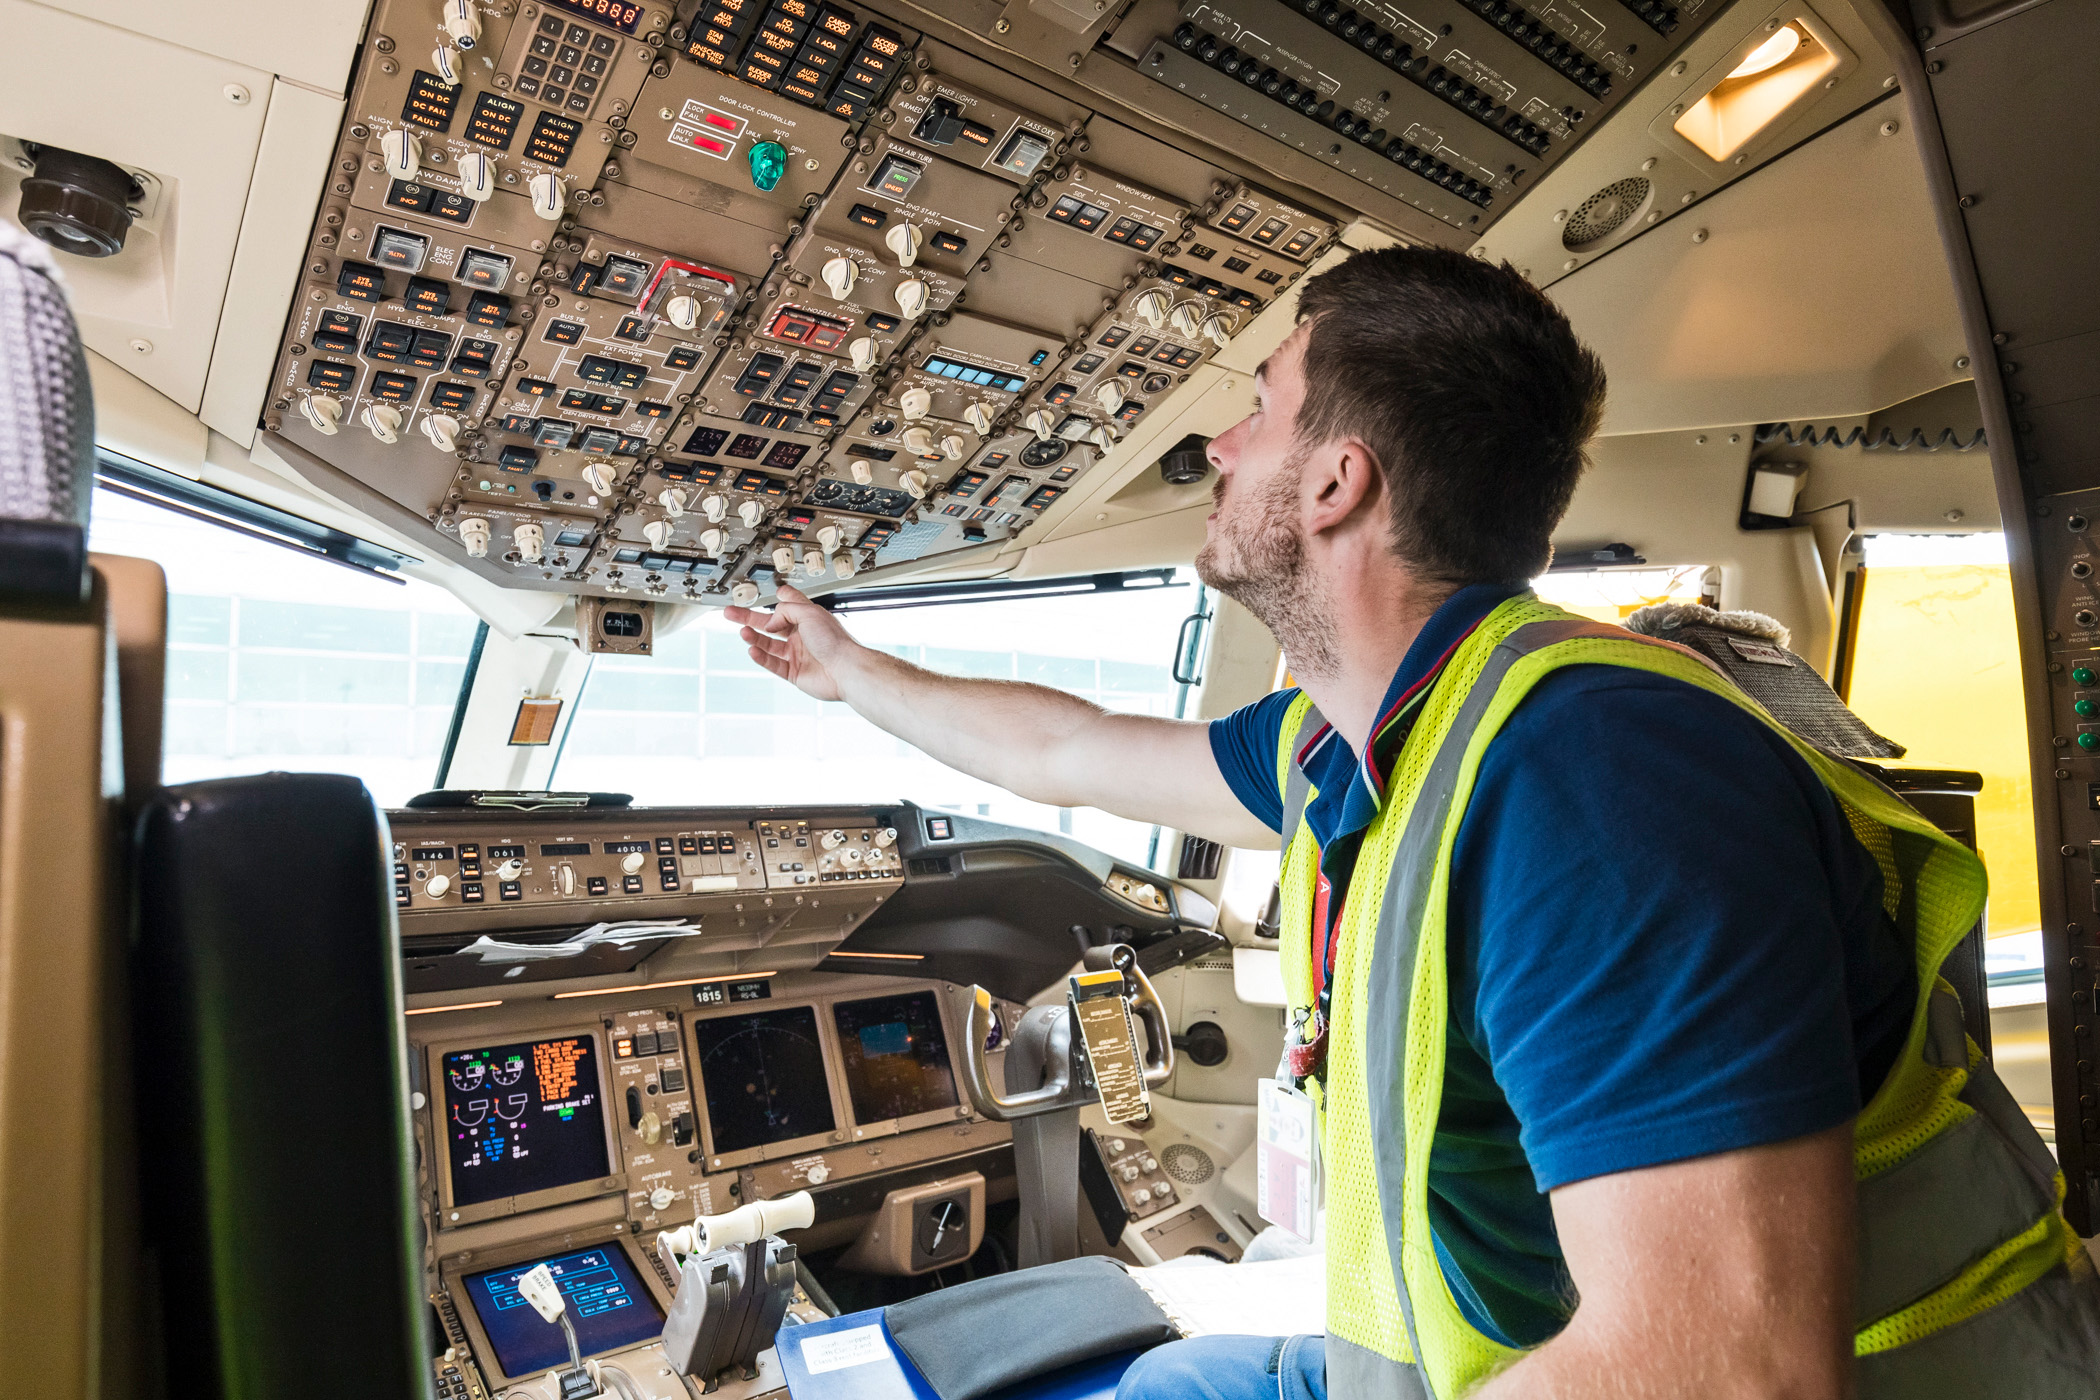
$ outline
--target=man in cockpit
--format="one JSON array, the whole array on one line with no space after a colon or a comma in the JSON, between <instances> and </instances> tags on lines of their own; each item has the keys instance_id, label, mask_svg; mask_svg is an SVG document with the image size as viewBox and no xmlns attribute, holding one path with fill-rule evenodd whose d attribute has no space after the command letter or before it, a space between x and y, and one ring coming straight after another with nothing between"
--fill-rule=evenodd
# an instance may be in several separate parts
<instances>
[{"instance_id":1,"label":"man in cockpit","mask_svg":"<svg viewBox=\"0 0 2100 1400\"><path fill-rule=\"evenodd\" d=\"M1284 842L1282 935L1292 1015L1280 1077L1320 1115L1328 1288L1325 1338L1207 1337L1154 1350L1124 1378L1124 1397L1611 1396L2087 1396L2100 1370L2100 1307L2087 1258L2055 1207L2062 1178L1984 1065L1973 1070L1937 966L1981 909L1982 867L1868 778L1789 735L1690 652L1561 613L1531 595L1601 419L1606 376L1560 312L1513 270L1436 249L1365 252L1305 282L1295 330L1259 371L1251 415L1209 445L1216 497L1197 571L1264 621L1282 646L1296 685L1208 725L1116 713L1038 685L944 677L858 644L830 614L787 587L771 614L731 609L757 662L815 697L844 703L940 760L1042 804L1085 805L1248 848Z\"/></svg>"}]
</instances>

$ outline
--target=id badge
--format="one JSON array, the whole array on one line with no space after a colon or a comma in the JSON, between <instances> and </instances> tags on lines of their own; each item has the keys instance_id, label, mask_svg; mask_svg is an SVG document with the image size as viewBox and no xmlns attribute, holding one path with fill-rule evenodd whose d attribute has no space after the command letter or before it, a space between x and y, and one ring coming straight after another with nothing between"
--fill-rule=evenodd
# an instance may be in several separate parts
<instances>
[{"instance_id":1,"label":"id badge","mask_svg":"<svg viewBox=\"0 0 2100 1400\"><path fill-rule=\"evenodd\" d=\"M1274 1079L1260 1080L1257 1103L1257 1209L1261 1217L1308 1243L1313 1242L1317 1170L1317 1134L1314 1105L1308 1095Z\"/></svg>"}]
</instances>

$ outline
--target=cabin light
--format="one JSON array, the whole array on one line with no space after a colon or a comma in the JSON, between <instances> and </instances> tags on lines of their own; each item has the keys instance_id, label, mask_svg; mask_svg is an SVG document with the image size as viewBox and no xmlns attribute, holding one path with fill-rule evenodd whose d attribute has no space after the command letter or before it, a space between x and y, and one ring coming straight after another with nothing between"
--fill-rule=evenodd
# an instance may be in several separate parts
<instances>
[{"instance_id":1,"label":"cabin light","mask_svg":"<svg viewBox=\"0 0 2100 1400\"><path fill-rule=\"evenodd\" d=\"M551 999L571 999L667 988L764 979L779 976L778 970L753 971L711 976L569 991L552 994Z\"/></svg>"},{"instance_id":2,"label":"cabin light","mask_svg":"<svg viewBox=\"0 0 2100 1400\"><path fill-rule=\"evenodd\" d=\"M1734 69L1726 77L1731 80L1743 78L1767 71L1792 56L1805 40L1805 36L1793 25L1787 25L1757 47Z\"/></svg>"},{"instance_id":3,"label":"cabin light","mask_svg":"<svg viewBox=\"0 0 2100 1400\"><path fill-rule=\"evenodd\" d=\"M1715 162L1726 162L1760 133L1810 99L1841 62L1840 55L1805 22L1799 19L1785 25L1758 44L1676 120L1672 129Z\"/></svg>"},{"instance_id":4,"label":"cabin light","mask_svg":"<svg viewBox=\"0 0 2100 1400\"><path fill-rule=\"evenodd\" d=\"M428 1014L434 1014L499 1007L504 1004L502 1000L484 1000L463 1003L406 1008L404 1013L410 1016Z\"/></svg>"}]
</instances>

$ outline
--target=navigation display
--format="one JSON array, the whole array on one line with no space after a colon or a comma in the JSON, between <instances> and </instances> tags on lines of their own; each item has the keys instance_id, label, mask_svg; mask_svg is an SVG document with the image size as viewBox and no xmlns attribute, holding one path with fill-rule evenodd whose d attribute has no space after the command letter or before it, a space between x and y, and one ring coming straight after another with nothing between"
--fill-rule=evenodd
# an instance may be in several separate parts
<instances>
[{"instance_id":1,"label":"navigation display","mask_svg":"<svg viewBox=\"0 0 2100 1400\"><path fill-rule=\"evenodd\" d=\"M472 1275L465 1279L467 1294L505 1374L513 1378L529 1376L568 1363L568 1347L559 1323L546 1323L519 1291L518 1280L541 1263L546 1263L563 1297L583 1355L590 1356L651 1340L660 1334L666 1319L621 1247L611 1244Z\"/></svg>"},{"instance_id":2,"label":"navigation display","mask_svg":"<svg viewBox=\"0 0 2100 1400\"><path fill-rule=\"evenodd\" d=\"M957 1106L958 1096L948 1056L938 1001L933 990L839 1003L833 1009L854 1117L861 1125Z\"/></svg>"},{"instance_id":3,"label":"navigation display","mask_svg":"<svg viewBox=\"0 0 2100 1400\"><path fill-rule=\"evenodd\" d=\"M576 1183L608 1175L608 1156L595 1045L588 1035L579 1035L450 1052L441 1059L447 1107L447 1139L454 1206L465 1206Z\"/></svg>"},{"instance_id":4,"label":"navigation display","mask_svg":"<svg viewBox=\"0 0 2100 1400\"><path fill-rule=\"evenodd\" d=\"M697 1021L693 1028L714 1153L723 1154L833 1131L836 1126L814 1008L805 1005Z\"/></svg>"}]
</instances>

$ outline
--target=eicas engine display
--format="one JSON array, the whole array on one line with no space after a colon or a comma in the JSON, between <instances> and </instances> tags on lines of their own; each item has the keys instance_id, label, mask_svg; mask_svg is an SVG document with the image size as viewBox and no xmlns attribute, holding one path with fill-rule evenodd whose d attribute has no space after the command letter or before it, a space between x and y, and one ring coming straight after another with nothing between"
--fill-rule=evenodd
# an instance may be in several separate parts
<instances>
[{"instance_id":1,"label":"eicas engine display","mask_svg":"<svg viewBox=\"0 0 2100 1400\"><path fill-rule=\"evenodd\" d=\"M315 485L502 584L564 592L749 603L789 578L808 585L1014 538L1304 273L1354 211L1414 236L1469 240L1519 179L1562 154L1583 120L1673 47L1653 12L1577 36L1497 0L1437 0L1463 20L1444 57L1508 99L1486 107L1478 87L1427 61L1446 40L1420 25L1393 30L1334 0L1237 0L1267 32L1303 31L1338 52L1329 68L1385 90L1356 96L1265 64L1254 30L1201 1L1093 7L1063 35L1036 19L980 26L1031 52L1070 45L1069 81L900 3L952 43L863 4L823 0L528 0L379 0L370 24L264 413L271 446ZM1489 83L1478 56L1497 48L1527 86ZM1230 116L1224 150L1186 136Z\"/></svg>"}]
</instances>

